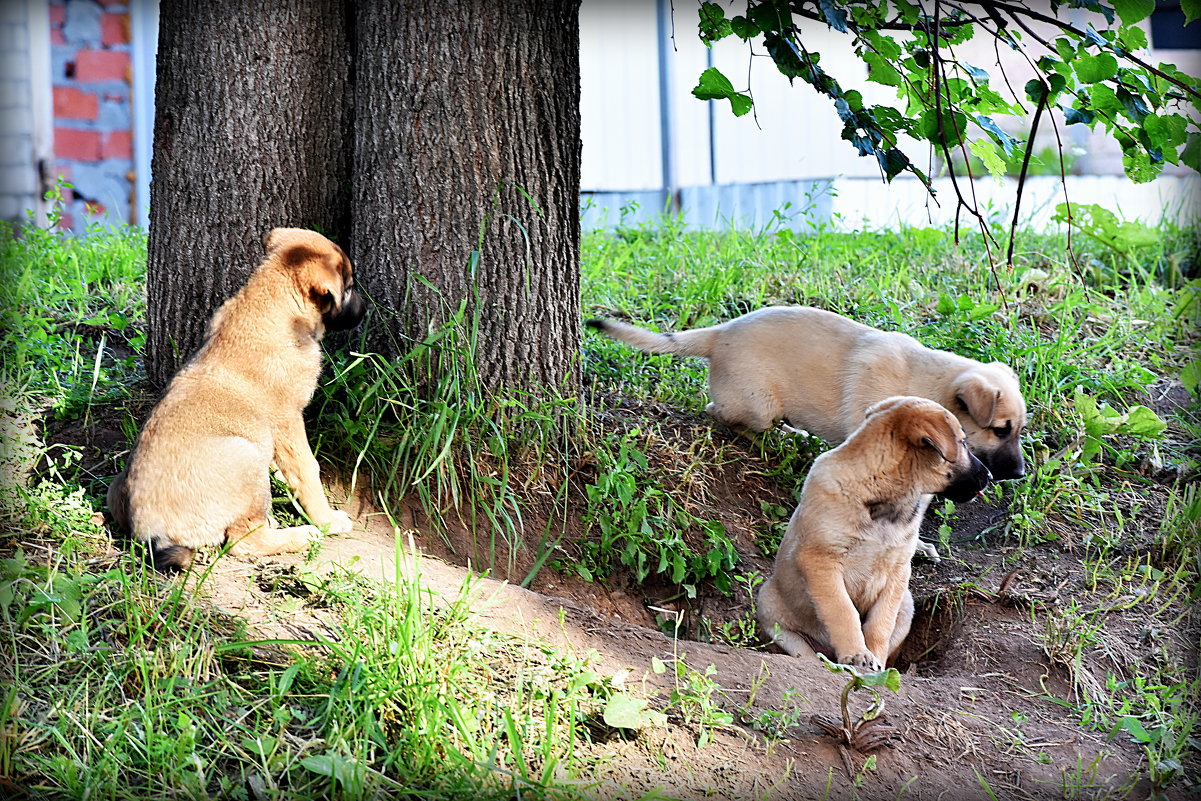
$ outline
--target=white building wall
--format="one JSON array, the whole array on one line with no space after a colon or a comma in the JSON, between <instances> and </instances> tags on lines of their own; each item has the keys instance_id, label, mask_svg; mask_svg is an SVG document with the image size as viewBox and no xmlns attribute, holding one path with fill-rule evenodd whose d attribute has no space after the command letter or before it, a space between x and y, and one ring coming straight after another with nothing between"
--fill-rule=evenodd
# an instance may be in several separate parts
<instances>
[{"instance_id":1,"label":"white building wall","mask_svg":"<svg viewBox=\"0 0 1201 801\"><path fill-rule=\"evenodd\" d=\"M11 221L24 220L27 209L42 213L40 165L49 155L49 113L50 103L47 11L43 2L0 2L0 219Z\"/></svg>"}]
</instances>

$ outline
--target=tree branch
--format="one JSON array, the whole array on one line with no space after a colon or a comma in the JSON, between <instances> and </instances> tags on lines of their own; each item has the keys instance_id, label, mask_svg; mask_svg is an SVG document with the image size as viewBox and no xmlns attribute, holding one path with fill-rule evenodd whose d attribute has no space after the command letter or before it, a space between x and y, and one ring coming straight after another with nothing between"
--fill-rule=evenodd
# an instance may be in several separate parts
<instances>
[{"instance_id":1,"label":"tree branch","mask_svg":"<svg viewBox=\"0 0 1201 801\"><path fill-rule=\"evenodd\" d=\"M1040 120L1049 98L1049 87L1045 81L1039 80L1040 94L1034 115L1020 172L1016 192L1013 216L1007 252L1007 265L1011 270L1013 266L1013 253L1016 237L1016 230L1019 219L1020 207L1029 165Z\"/></svg>"}]
</instances>

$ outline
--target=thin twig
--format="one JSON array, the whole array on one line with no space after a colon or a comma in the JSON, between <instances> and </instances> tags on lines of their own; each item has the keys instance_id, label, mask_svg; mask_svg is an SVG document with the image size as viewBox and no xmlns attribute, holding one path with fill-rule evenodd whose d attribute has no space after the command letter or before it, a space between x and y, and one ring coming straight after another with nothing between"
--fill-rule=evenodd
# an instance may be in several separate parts
<instances>
[{"instance_id":1,"label":"thin twig","mask_svg":"<svg viewBox=\"0 0 1201 801\"><path fill-rule=\"evenodd\" d=\"M1035 111L1019 176L1014 205L1014 210L1007 252L1007 265L1012 271L1013 265L1013 254L1022 199L1030 161L1035 144L1036 135L1042 114L1047 105L1050 89L1047 83L1039 79L1040 93L1037 106Z\"/></svg>"}]
</instances>

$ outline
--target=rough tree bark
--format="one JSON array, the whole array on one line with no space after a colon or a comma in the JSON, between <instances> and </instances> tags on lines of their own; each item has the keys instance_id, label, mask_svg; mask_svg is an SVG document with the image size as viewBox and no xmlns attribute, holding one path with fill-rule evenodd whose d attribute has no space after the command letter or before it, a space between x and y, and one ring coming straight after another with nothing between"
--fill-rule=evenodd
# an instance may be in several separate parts
<instances>
[{"instance_id":1,"label":"rough tree bark","mask_svg":"<svg viewBox=\"0 0 1201 801\"><path fill-rule=\"evenodd\" d=\"M393 325L376 325L369 333L372 345L388 353L403 352L466 300L469 320L478 319L477 368L485 386L574 386L579 338L579 0L361 0L356 10L354 191L352 209L352 255L363 287L379 305L397 314ZM471 254L479 248L481 257L473 268Z\"/></svg>"},{"instance_id":2,"label":"rough tree bark","mask_svg":"<svg viewBox=\"0 0 1201 801\"><path fill-rule=\"evenodd\" d=\"M262 236L272 227L283 225L315 228L342 242L350 224L347 215L350 180L350 44L346 10L341 0L173 0L161 3L157 74L155 139L152 172L148 273L148 372L153 383L162 386L199 345L208 319L217 306L239 288L263 254Z\"/></svg>"}]
</instances>

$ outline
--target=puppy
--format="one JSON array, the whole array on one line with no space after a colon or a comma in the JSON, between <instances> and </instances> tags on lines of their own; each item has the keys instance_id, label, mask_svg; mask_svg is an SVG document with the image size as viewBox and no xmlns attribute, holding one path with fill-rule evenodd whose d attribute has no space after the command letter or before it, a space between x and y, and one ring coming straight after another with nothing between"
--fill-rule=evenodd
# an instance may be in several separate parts
<instances>
[{"instance_id":1,"label":"puppy","mask_svg":"<svg viewBox=\"0 0 1201 801\"><path fill-rule=\"evenodd\" d=\"M961 425L947 410L929 399L903 396L889 398L870 408L861 426L842 445L821 455L812 466L778 552L772 577L761 585L757 599L757 617L761 630L792 656L823 654L867 672L880 671L897 652L910 628L914 607L908 584L921 520L934 493L960 503L971 499L990 482L988 469L969 451Z\"/></svg>"},{"instance_id":2,"label":"puppy","mask_svg":"<svg viewBox=\"0 0 1201 801\"><path fill-rule=\"evenodd\" d=\"M985 363L926 347L907 335L877 330L828 311L805 307L768 307L713 327L661 334L607 319L588 320L586 324L646 352L704 357L710 361L710 402L707 408L712 417L733 428L761 432L782 421L810 432L836 445L844 440L861 424L867 407L891 395L915 395L933 400L955 413L966 433L970 448L998 479L1017 479L1026 473L1019 438L1026 424L1026 406L1014 371L1000 362Z\"/></svg>"},{"instance_id":3,"label":"puppy","mask_svg":"<svg viewBox=\"0 0 1201 801\"><path fill-rule=\"evenodd\" d=\"M308 443L302 413L315 390L321 366L320 340L326 331L350 329L361 321L366 306L353 286L352 266L342 249L317 232L279 227L265 236L266 256L243 288L214 313L201 348L172 380L142 430L125 470L114 479L108 491L108 506L115 523L149 546L154 565L161 570L186 569L198 547L229 542L233 555L265 555L301 550L322 533L313 525L276 529L269 515L271 501L269 470L272 463L295 493L312 522L337 534L352 529L348 515L330 508L319 480L319 468Z\"/></svg>"}]
</instances>

